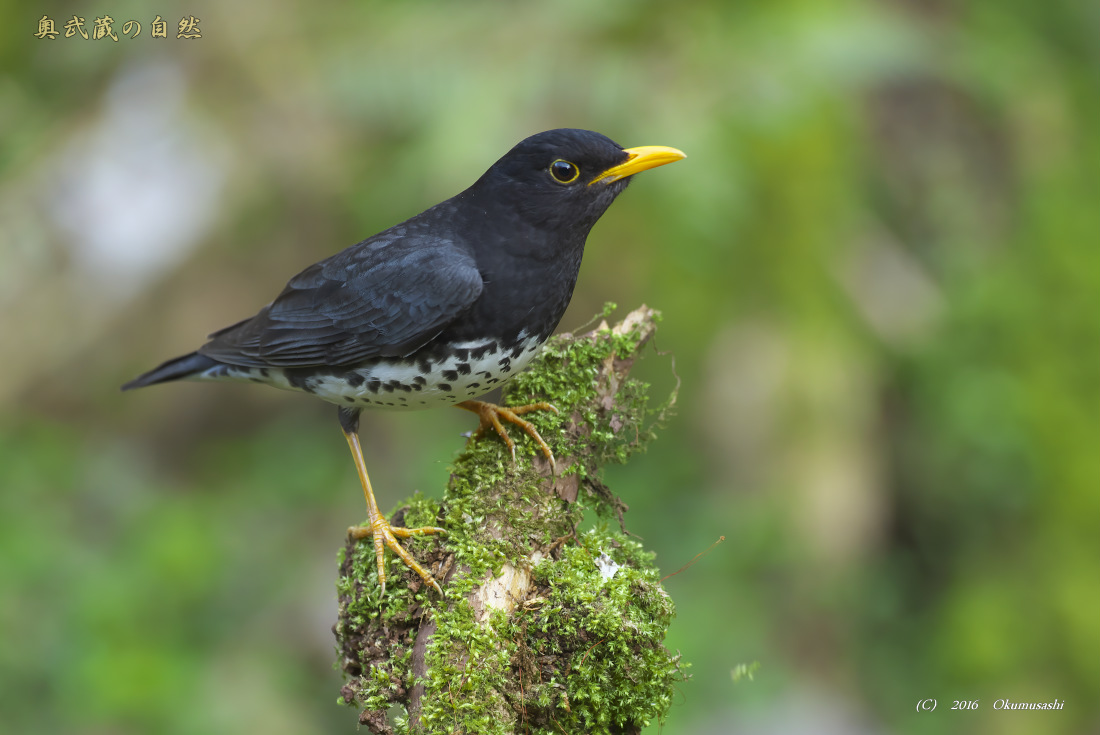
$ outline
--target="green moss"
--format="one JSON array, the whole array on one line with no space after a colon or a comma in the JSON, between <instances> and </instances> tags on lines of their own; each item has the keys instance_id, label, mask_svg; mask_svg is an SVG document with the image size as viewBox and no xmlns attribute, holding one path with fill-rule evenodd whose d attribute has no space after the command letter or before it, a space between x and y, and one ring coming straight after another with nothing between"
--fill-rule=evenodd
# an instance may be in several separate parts
<instances>
[{"instance_id":1,"label":"green moss","mask_svg":"<svg viewBox=\"0 0 1100 735\"><path fill-rule=\"evenodd\" d=\"M636 356L643 334L638 328L622 334L616 334L609 330L590 340L574 340L570 334L552 338L543 348L533 365L510 382L505 401L509 406L548 399L560 409L560 413L538 412L532 419L547 442L558 451L550 437L561 438L562 426L577 416L582 419L588 458L597 466L612 461L621 463L653 437L654 426L645 424L649 385L628 377L616 390L612 409L605 409L597 399L603 387L595 380L606 360ZM586 467L574 465L563 468L565 474L584 471ZM535 451L535 444L525 439L524 443L530 453ZM653 320L660 321L657 313Z\"/></svg>"},{"instance_id":2,"label":"green moss","mask_svg":"<svg viewBox=\"0 0 1100 735\"><path fill-rule=\"evenodd\" d=\"M674 684L684 678L678 656L671 655L662 644L674 611L672 602L662 588L650 554L643 552L639 543L601 526L581 536L579 545L565 549L561 561L541 563L535 570L543 600L529 611L525 609L511 621L511 630L528 680L524 695L525 713L532 732L623 732L642 728L663 717L671 703Z\"/></svg>"},{"instance_id":3,"label":"green moss","mask_svg":"<svg viewBox=\"0 0 1100 735\"><path fill-rule=\"evenodd\" d=\"M558 480L575 476L575 500L547 490L550 482L529 460L537 448L521 431L512 431L520 457L514 464L502 442L490 437L471 443L456 460L442 503L416 495L404 504L397 518L407 526L442 525L447 536L410 539L407 548L441 578L448 575L441 600L391 555L387 555L388 586L384 598L377 584L373 547L363 542L347 549L341 561L340 616L336 631L349 681L342 700L362 706L361 720L375 732L488 733L632 732L661 719L671 703L674 683L684 677L679 659L661 645L674 612L651 559L638 542L603 525L575 537L587 508L603 515L619 505L596 479L601 464L624 460L653 436L647 425L647 386L604 369L614 361L633 361L645 336L637 330L620 335L605 331L585 340L566 336L552 340L529 369L514 379L504 399L508 406L547 399L561 411L527 414L558 457ZM490 580L501 576L505 566L528 573L505 609L492 609L476 593ZM384 712L392 706L409 704L414 686L423 687L418 710L387 725ZM412 671L422 655L424 676L417 679ZM413 654L418 635L422 635L422 653Z\"/></svg>"},{"instance_id":4,"label":"green moss","mask_svg":"<svg viewBox=\"0 0 1100 735\"><path fill-rule=\"evenodd\" d=\"M429 674L424 680L425 694L420 715L420 726L423 732L509 733L513 716L501 693L506 690L511 652L509 642L500 637L500 624L506 617L501 614L494 615L486 626L476 622L473 609L468 600L462 599L448 610L439 612L436 617L437 631L428 647L426 659Z\"/></svg>"}]
</instances>

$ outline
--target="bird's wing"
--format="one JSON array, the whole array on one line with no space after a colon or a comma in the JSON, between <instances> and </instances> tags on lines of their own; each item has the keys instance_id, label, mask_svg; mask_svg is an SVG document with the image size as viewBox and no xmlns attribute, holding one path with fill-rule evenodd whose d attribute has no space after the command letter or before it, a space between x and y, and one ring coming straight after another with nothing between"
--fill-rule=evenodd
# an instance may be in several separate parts
<instances>
[{"instance_id":1,"label":"bird's wing","mask_svg":"<svg viewBox=\"0 0 1100 735\"><path fill-rule=\"evenodd\" d=\"M451 241L430 237L416 237L395 228L305 269L291 280L280 295L254 317L216 332L198 352L225 363L254 367L294 367L349 366L374 357L408 355L432 339L474 303L483 289L483 281L472 255Z\"/></svg>"}]
</instances>

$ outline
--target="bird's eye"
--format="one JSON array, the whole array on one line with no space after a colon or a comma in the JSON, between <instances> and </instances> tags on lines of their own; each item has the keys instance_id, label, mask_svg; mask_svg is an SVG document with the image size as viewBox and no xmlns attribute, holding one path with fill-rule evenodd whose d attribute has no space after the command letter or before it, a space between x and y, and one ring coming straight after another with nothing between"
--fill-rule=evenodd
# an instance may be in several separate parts
<instances>
[{"instance_id":1,"label":"bird's eye","mask_svg":"<svg viewBox=\"0 0 1100 735\"><path fill-rule=\"evenodd\" d=\"M551 175L557 183L566 184L574 182L579 176L579 169L575 164L561 159L557 159L550 165L549 170Z\"/></svg>"}]
</instances>

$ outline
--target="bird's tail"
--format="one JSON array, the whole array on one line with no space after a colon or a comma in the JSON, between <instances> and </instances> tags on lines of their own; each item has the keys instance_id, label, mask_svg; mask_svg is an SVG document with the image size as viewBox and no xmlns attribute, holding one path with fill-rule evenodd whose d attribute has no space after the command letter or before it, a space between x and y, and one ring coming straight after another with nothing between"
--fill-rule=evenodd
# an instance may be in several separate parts
<instances>
[{"instance_id":1,"label":"bird's tail","mask_svg":"<svg viewBox=\"0 0 1100 735\"><path fill-rule=\"evenodd\" d=\"M172 359L124 384L120 389L124 391L160 383L184 379L195 376L219 364L218 361L195 352Z\"/></svg>"}]
</instances>

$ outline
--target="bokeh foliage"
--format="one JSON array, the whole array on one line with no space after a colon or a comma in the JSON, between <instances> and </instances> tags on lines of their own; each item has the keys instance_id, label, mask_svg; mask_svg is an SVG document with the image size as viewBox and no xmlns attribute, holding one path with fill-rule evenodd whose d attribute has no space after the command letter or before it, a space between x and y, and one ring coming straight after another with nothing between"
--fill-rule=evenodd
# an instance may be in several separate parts
<instances>
[{"instance_id":1,"label":"bokeh foliage","mask_svg":"<svg viewBox=\"0 0 1100 735\"><path fill-rule=\"evenodd\" d=\"M460 190L517 139L562 124L599 129L625 145L664 144L685 149L690 159L639 178L594 231L566 329L582 323L608 299L630 307L644 301L665 312L657 347L675 352L680 414L646 455L606 479L631 507L626 519L668 574L724 534L727 542L665 584L678 608L668 643L694 665L662 732L820 731L1080 733L1098 727L1100 679L1100 298L1100 9L1068 0L699 2L393 3L48 3L32 8L0 0L0 349L5 357L0 407L0 711L13 733L352 732L353 715L335 704L340 678L331 670L335 553L346 525L364 515L353 471L330 408L299 397L243 387L180 385L120 397L116 385L161 359L192 348L206 332L255 311L297 269ZM382 502L441 487L469 417L439 412L364 417L364 447ZM43 12L62 28L72 14L142 20L142 36L117 42L34 38ZM203 39L150 39L148 20L198 16ZM1065 701L1059 713L993 713L993 701ZM953 698L981 699L979 712L945 712ZM753 680L732 683L732 669L759 660ZM652 360L651 382L669 381L666 361ZM939 697L936 713L915 713L922 697Z\"/></svg>"}]
</instances>

